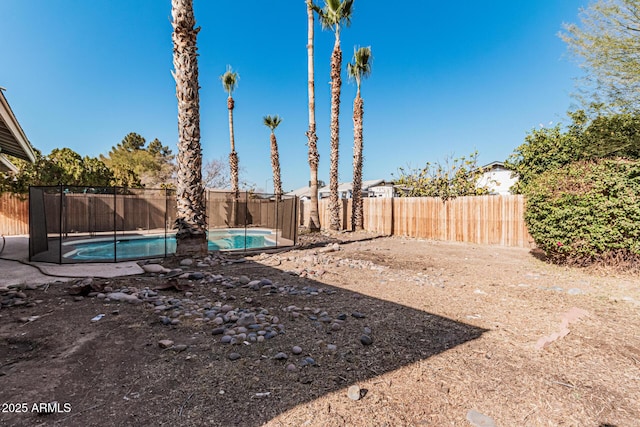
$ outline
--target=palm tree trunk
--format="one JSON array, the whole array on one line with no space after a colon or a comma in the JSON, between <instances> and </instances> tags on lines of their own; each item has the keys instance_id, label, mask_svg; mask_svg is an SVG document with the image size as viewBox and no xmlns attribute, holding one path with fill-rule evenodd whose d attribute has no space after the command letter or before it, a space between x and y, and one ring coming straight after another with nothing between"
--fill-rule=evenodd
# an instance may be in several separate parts
<instances>
[{"instance_id":1,"label":"palm tree trunk","mask_svg":"<svg viewBox=\"0 0 640 427\"><path fill-rule=\"evenodd\" d=\"M314 71L314 18L311 3L305 0L307 5L308 25L308 42L307 46L308 54L308 87L309 109L309 128L306 134L308 139L308 160L310 168L310 216L309 227L310 231L319 231L321 226L319 217L318 194L318 177L319 155L317 147L317 141L315 115L315 94Z\"/></svg>"},{"instance_id":2,"label":"palm tree trunk","mask_svg":"<svg viewBox=\"0 0 640 427\"><path fill-rule=\"evenodd\" d=\"M363 151L363 101L358 92L354 102L354 111L353 115L354 129L353 180L352 221L352 230L363 230L363 202L361 189L362 185Z\"/></svg>"},{"instance_id":3,"label":"palm tree trunk","mask_svg":"<svg viewBox=\"0 0 640 427\"><path fill-rule=\"evenodd\" d=\"M273 173L274 192L276 196L276 200L280 201L281 196L282 192L281 177L280 169L279 156L277 142L275 134L272 132L270 137L271 147L271 161Z\"/></svg>"},{"instance_id":4,"label":"palm tree trunk","mask_svg":"<svg viewBox=\"0 0 640 427\"><path fill-rule=\"evenodd\" d=\"M239 179L239 160L235 148L233 118L234 100L230 95L228 98L229 128L230 136L230 147L231 149L229 157L230 164L231 186L231 190L237 198L239 189L238 183Z\"/></svg>"},{"instance_id":5,"label":"palm tree trunk","mask_svg":"<svg viewBox=\"0 0 640 427\"><path fill-rule=\"evenodd\" d=\"M199 95L197 53L197 35L200 29L195 27L195 20L193 8L193 0L172 0L173 54L174 71L173 75L176 82L176 95L178 103L178 141L176 193L177 197L177 213L176 217L177 235L176 255L206 255L207 251L205 207L204 202L204 190L202 184L202 160L200 140Z\"/></svg>"},{"instance_id":6,"label":"palm tree trunk","mask_svg":"<svg viewBox=\"0 0 640 427\"><path fill-rule=\"evenodd\" d=\"M339 36L337 33L332 55L331 64L331 113L330 136L330 200L329 204L330 216L330 229L336 231L341 230L341 223L340 214L341 208L338 193L339 177L338 173L339 151L339 115L340 107L341 75L342 51L341 53Z\"/></svg>"}]
</instances>

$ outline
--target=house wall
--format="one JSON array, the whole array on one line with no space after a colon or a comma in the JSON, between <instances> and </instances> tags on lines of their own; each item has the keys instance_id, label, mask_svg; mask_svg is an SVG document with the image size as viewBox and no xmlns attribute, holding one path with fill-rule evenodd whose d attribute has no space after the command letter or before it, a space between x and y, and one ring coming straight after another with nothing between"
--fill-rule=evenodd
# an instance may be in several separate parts
<instances>
[{"instance_id":1,"label":"house wall","mask_svg":"<svg viewBox=\"0 0 640 427\"><path fill-rule=\"evenodd\" d=\"M497 167L485 172L479 180L477 186L487 186L492 194L506 195L511 194L510 189L518 180L517 178L511 178L512 171L501 167Z\"/></svg>"}]
</instances>

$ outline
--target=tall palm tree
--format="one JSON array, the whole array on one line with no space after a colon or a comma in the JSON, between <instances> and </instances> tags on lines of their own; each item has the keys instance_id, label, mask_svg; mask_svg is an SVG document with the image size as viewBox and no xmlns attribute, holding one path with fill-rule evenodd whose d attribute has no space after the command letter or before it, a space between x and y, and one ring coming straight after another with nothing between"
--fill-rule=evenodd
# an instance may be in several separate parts
<instances>
[{"instance_id":1,"label":"tall palm tree","mask_svg":"<svg viewBox=\"0 0 640 427\"><path fill-rule=\"evenodd\" d=\"M335 39L331 60L331 110L330 143L331 148L330 157L330 230L340 230L341 226L338 192L339 131L339 117L341 84L342 52L340 46L340 31L342 25L349 26L351 21L354 0L324 0L324 7L312 6L314 10L319 16L323 28L333 30Z\"/></svg>"},{"instance_id":2,"label":"tall palm tree","mask_svg":"<svg viewBox=\"0 0 640 427\"><path fill-rule=\"evenodd\" d=\"M178 143L176 192L177 198L177 213L176 217L177 235L177 254L206 255L207 249L205 208L201 169L202 163L200 136L199 95L197 52L197 35L200 29L195 27L195 20L193 8L193 0L172 0L173 52L173 62L175 70L172 74L176 82L176 95L178 103Z\"/></svg>"},{"instance_id":3,"label":"tall palm tree","mask_svg":"<svg viewBox=\"0 0 640 427\"><path fill-rule=\"evenodd\" d=\"M275 134L275 130L282 120L278 115L272 116L266 116L263 118L263 122L267 127L271 129L270 141L271 153L271 161L273 173L273 178L274 192L276 196L276 200L280 200L282 193L280 166L277 142Z\"/></svg>"},{"instance_id":4,"label":"tall palm tree","mask_svg":"<svg viewBox=\"0 0 640 427\"><path fill-rule=\"evenodd\" d=\"M310 168L310 210L309 231L320 231L320 225L318 195L318 177L319 155L317 147L317 141L315 115L315 94L314 71L314 24L313 5L312 0L305 0L307 9L308 25L308 41L307 45L308 55L308 97L309 101L308 105L309 113L309 128L306 134L308 138L308 160Z\"/></svg>"},{"instance_id":5,"label":"tall palm tree","mask_svg":"<svg viewBox=\"0 0 640 427\"><path fill-rule=\"evenodd\" d=\"M363 202L361 189L362 185L363 149L363 100L361 97L361 85L362 79L368 77L371 72L371 64L372 58L371 51L371 47L362 47L354 51L353 63L347 63L347 73L349 77L356 81L357 87L356 97L354 101L354 109L353 113L354 131L353 164L353 181L352 220L351 222L352 230L363 230Z\"/></svg>"},{"instance_id":6,"label":"tall palm tree","mask_svg":"<svg viewBox=\"0 0 640 427\"><path fill-rule=\"evenodd\" d=\"M230 144L231 152L230 150L229 159L231 179L231 190L237 197L239 189L238 187L239 173L239 161L237 153L235 149L233 118L234 101L232 94L236 87L240 76L235 71L234 73L229 65L226 72L220 76L222 82L223 88L228 94L227 102L229 118Z\"/></svg>"}]
</instances>

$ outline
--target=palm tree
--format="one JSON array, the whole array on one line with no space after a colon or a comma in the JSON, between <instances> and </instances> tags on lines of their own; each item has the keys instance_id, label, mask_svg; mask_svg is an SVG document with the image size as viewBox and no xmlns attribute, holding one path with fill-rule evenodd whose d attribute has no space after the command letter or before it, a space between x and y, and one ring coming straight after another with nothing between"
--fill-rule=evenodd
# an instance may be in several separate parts
<instances>
[{"instance_id":1,"label":"palm tree","mask_svg":"<svg viewBox=\"0 0 640 427\"><path fill-rule=\"evenodd\" d=\"M271 161L273 173L273 178L274 192L278 201L279 201L282 193L280 166L277 142L274 131L281 122L283 120L277 115L273 116L266 116L263 118L263 122L267 127L271 129L270 141L271 145Z\"/></svg>"},{"instance_id":2,"label":"palm tree","mask_svg":"<svg viewBox=\"0 0 640 427\"><path fill-rule=\"evenodd\" d=\"M224 90L228 93L228 97L227 102L229 118L230 144L231 150L229 155L229 159L231 179L231 190L237 198L239 187L238 189L239 172L239 161L235 146L233 120L234 99L233 99L232 94L236 87L240 76L235 71L234 73L229 65L226 72L220 76Z\"/></svg>"},{"instance_id":3,"label":"palm tree","mask_svg":"<svg viewBox=\"0 0 640 427\"><path fill-rule=\"evenodd\" d=\"M361 190L362 186L363 148L363 101L361 97L361 83L362 79L368 77L371 72L371 47L362 47L354 51L353 63L347 63L347 73L349 77L356 81L357 87L356 97L354 101L353 121L354 125L353 170L353 185L352 218L351 225L353 230L363 230L363 203Z\"/></svg>"},{"instance_id":4,"label":"palm tree","mask_svg":"<svg viewBox=\"0 0 640 427\"><path fill-rule=\"evenodd\" d=\"M308 41L307 45L308 55L308 70L309 128L306 134L308 138L308 160L310 168L310 210L309 231L320 231L320 225L318 199L318 177L319 155L317 147L317 141L315 115L315 94L314 71L314 20L312 0L305 0L307 8L308 26Z\"/></svg>"},{"instance_id":5,"label":"palm tree","mask_svg":"<svg viewBox=\"0 0 640 427\"><path fill-rule=\"evenodd\" d=\"M206 255L207 249L205 208L201 169L202 161L200 138L199 95L197 55L197 35L200 29L195 27L195 20L193 8L193 0L172 0L173 52L173 62L175 70L172 74L176 82L176 95L178 102L178 143L176 192L177 202L176 227L177 225L177 255Z\"/></svg>"},{"instance_id":6,"label":"palm tree","mask_svg":"<svg viewBox=\"0 0 640 427\"><path fill-rule=\"evenodd\" d=\"M340 217L340 209L338 191L339 131L339 117L341 84L342 52L340 46L340 30L342 25L350 26L354 0L324 0L324 7L320 8L316 5L312 5L313 9L319 16L323 28L333 30L335 39L331 60L331 110L330 143L331 148L330 159L330 230L340 230L341 226Z\"/></svg>"}]
</instances>

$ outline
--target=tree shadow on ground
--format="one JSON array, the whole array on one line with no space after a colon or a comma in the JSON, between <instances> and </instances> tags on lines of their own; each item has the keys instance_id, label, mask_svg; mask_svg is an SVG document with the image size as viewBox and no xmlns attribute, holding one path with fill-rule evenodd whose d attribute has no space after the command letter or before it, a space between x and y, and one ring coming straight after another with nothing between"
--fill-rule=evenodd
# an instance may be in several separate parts
<instances>
[{"instance_id":1,"label":"tree shadow on ground","mask_svg":"<svg viewBox=\"0 0 640 427\"><path fill-rule=\"evenodd\" d=\"M55 401L72 404L72 412L46 415L46 422L83 425L102 425L108 418L111 425L217 425L259 426L285 412L322 396L429 358L481 336L486 330L406 306L293 275L252 261L212 268L209 273L235 277L246 275L252 279L269 278L276 287L237 287L224 289L218 285L194 283L192 300L201 296L210 301L231 305L238 310L259 313L264 309L283 326L283 332L261 343L231 345L220 343L220 335L212 335L214 325L184 320L177 326L163 325L149 306L117 303L103 303L94 297L73 303L65 310L55 309L39 331L33 324L24 328L24 339L34 343L27 352L16 344L17 353L0 354L0 365L17 360L25 364L3 377L8 383L0 396L5 400ZM168 280L160 277L137 277L110 280L112 287L135 286L141 288ZM14 415L9 421L14 425L33 425L44 420L36 414ZM158 349L158 340L164 338L188 346L184 351ZM99 311L108 314L103 320L91 324L88 319ZM185 294L164 289L161 293L182 300ZM302 353L294 354L292 346L301 346ZM43 371L48 376L47 385L42 384ZM52 294L59 308L60 295ZM29 314L26 308L14 316ZM373 343L363 340L363 335L368 335ZM279 359L278 353L286 353L286 359ZM68 296L65 289L60 289L61 296ZM30 390L16 396L16 390Z\"/></svg>"}]
</instances>

